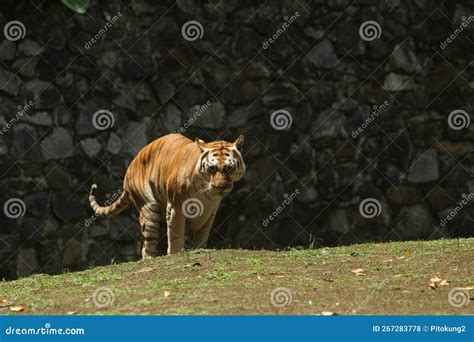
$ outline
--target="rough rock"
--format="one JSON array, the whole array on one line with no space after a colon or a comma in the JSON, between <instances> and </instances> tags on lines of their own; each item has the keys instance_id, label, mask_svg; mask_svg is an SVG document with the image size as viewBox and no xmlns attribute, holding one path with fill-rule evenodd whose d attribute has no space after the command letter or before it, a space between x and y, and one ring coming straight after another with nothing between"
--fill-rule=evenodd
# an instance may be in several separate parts
<instances>
[{"instance_id":1,"label":"rough rock","mask_svg":"<svg viewBox=\"0 0 474 342\"><path fill-rule=\"evenodd\" d=\"M434 181L438 179L440 175L439 166L439 161L437 153L435 149L429 149L416 158L410 167L408 173L408 181L412 183L426 183Z\"/></svg>"},{"instance_id":2,"label":"rough rock","mask_svg":"<svg viewBox=\"0 0 474 342\"><path fill-rule=\"evenodd\" d=\"M147 122L130 122L127 126L126 132L123 140L122 149L127 152L134 156L148 143L147 136Z\"/></svg>"},{"instance_id":3,"label":"rough rock","mask_svg":"<svg viewBox=\"0 0 474 342\"><path fill-rule=\"evenodd\" d=\"M3 40L0 44L0 60L5 61L9 61L14 59L15 58L16 50L16 45L12 42L7 40Z\"/></svg>"},{"instance_id":4,"label":"rough rock","mask_svg":"<svg viewBox=\"0 0 474 342\"><path fill-rule=\"evenodd\" d=\"M200 109L196 110L194 107L193 109L197 115L198 119L196 121L197 124L205 128L214 129L218 129L222 127L224 120L226 112L224 106L221 102L212 102L208 107L208 108L204 110Z\"/></svg>"},{"instance_id":5,"label":"rough rock","mask_svg":"<svg viewBox=\"0 0 474 342\"><path fill-rule=\"evenodd\" d=\"M75 148L73 144L73 139L71 133L66 129L59 127L55 127L53 131L42 140L40 145L43 157L47 160L52 159L61 159L73 156L75 152Z\"/></svg>"},{"instance_id":6,"label":"rough rock","mask_svg":"<svg viewBox=\"0 0 474 342\"><path fill-rule=\"evenodd\" d=\"M22 83L19 77L17 76L13 73L7 70L0 66L0 90L3 91L8 94L13 96L17 96L20 90L21 84Z\"/></svg>"},{"instance_id":7,"label":"rough rock","mask_svg":"<svg viewBox=\"0 0 474 342\"><path fill-rule=\"evenodd\" d=\"M30 112L26 114L22 117L23 121L27 122L34 125L43 126L51 126L52 124L52 119L49 113L41 111L42 112Z\"/></svg>"},{"instance_id":8,"label":"rough rock","mask_svg":"<svg viewBox=\"0 0 474 342\"><path fill-rule=\"evenodd\" d=\"M119 153L122 147L122 141L120 137L116 134L113 132L111 132L106 147L106 151L111 152L109 153L115 154Z\"/></svg>"},{"instance_id":9,"label":"rough rock","mask_svg":"<svg viewBox=\"0 0 474 342\"><path fill-rule=\"evenodd\" d=\"M415 188L409 186L403 185L394 185L387 190L387 196L390 202L396 205L405 205L417 203L421 200L421 193Z\"/></svg>"},{"instance_id":10,"label":"rough rock","mask_svg":"<svg viewBox=\"0 0 474 342\"><path fill-rule=\"evenodd\" d=\"M52 209L55 214L61 221L65 222L69 222L73 220L81 218L86 217L86 212L84 208L81 203L75 195L72 195L68 192L59 192L54 194L53 193L52 204Z\"/></svg>"},{"instance_id":11,"label":"rough rock","mask_svg":"<svg viewBox=\"0 0 474 342\"><path fill-rule=\"evenodd\" d=\"M410 76L406 76L397 74L392 72L388 74L385 78L384 83L384 89L390 92L396 92L413 90L415 89L415 85L413 81Z\"/></svg>"},{"instance_id":12,"label":"rough rock","mask_svg":"<svg viewBox=\"0 0 474 342\"><path fill-rule=\"evenodd\" d=\"M317 44L309 51L308 56L309 60L317 66L321 68L327 69L331 69L335 67L339 62L332 43L329 39L324 39Z\"/></svg>"},{"instance_id":13,"label":"rough rock","mask_svg":"<svg viewBox=\"0 0 474 342\"><path fill-rule=\"evenodd\" d=\"M17 276L24 276L32 274L38 271L40 267L38 261L35 249L33 248L20 248L17 252Z\"/></svg>"},{"instance_id":14,"label":"rough rock","mask_svg":"<svg viewBox=\"0 0 474 342\"><path fill-rule=\"evenodd\" d=\"M102 146L97 139L93 138L87 138L81 141L81 147L84 152L88 157L92 159L95 158L102 149Z\"/></svg>"},{"instance_id":15,"label":"rough rock","mask_svg":"<svg viewBox=\"0 0 474 342\"><path fill-rule=\"evenodd\" d=\"M428 238L435 232L434 223L434 218L429 208L424 204L417 204L412 206L402 208L395 220L396 224L396 232L404 239L411 239Z\"/></svg>"}]
</instances>

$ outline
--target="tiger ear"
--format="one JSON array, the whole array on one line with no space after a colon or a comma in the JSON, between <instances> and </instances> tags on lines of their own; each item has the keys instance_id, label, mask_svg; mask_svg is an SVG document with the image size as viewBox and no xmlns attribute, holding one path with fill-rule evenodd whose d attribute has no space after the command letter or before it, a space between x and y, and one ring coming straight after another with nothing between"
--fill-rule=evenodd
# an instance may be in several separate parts
<instances>
[{"instance_id":1,"label":"tiger ear","mask_svg":"<svg viewBox=\"0 0 474 342\"><path fill-rule=\"evenodd\" d=\"M198 138L195 138L195 141L198 147L200 148L201 152L206 152L204 151L208 150L205 146L206 143L202 140Z\"/></svg>"},{"instance_id":2,"label":"tiger ear","mask_svg":"<svg viewBox=\"0 0 474 342\"><path fill-rule=\"evenodd\" d=\"M244 136L242 135L240 135L234 143L234 144L238 150L242 150L242 149L244 142Z\"/></svg>"}]
</instances>

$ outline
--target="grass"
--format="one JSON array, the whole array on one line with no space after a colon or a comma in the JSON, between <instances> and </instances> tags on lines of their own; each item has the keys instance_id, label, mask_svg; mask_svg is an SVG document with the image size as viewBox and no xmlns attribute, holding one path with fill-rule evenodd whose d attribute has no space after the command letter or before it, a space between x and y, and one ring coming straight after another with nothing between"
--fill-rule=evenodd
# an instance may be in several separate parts
<instances>
[{"instance_id":1,"label":"grass","mask_svg":"<svg viewBox=\"0 0 474 342\"><path fill-rule=\"evenodd\" d=\"M448 303L448 293L452 288L474 286L474 239L459 239L418 242L399 242L355 245L343 247L318 249L295 249L287 251L217 250L195 250L171 256L99 267L85 271L51 276L43 274L30 276L13 281L0 281L0 314L211 314L241 314L245 315L262 314L320 314L327 311L342 315L365 314L474 314L474 301L457 309ZM281 307L272 305L271 294L275 288L285 288L289 295L275 298L285 299L291 294L291 302ZM436 277L448 280L449 285L430 289L430 279ZM92 296L102 290L103 296L94 301ZM357 276L352 270L363 268L363 275ZM11 311L12 306L22 307L23 311L15 312ZM102 299L110 305L98 307L94 302L102 303ZM474 298L474 290L469 294Z\"/></svg>"}]
</instances>

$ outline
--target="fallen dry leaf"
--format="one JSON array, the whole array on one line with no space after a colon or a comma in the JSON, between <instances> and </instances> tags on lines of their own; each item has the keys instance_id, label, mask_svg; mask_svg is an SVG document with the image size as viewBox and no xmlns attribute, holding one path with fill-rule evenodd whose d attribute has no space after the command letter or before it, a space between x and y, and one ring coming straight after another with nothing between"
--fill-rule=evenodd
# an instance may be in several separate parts
<instances>
[{"instance_id":1,"label":"fallen dry leaf","mask_svg":"<svg viewBox=\"0 0 474 342\"><path fill-rule=\"evenodd\" d=\"M329 311L322 311L321 314L323 316L330 316L337 315L336 313Z\"/></svg>"},{"instance_id":2,"label":"fallen dry leaf","mask_svg":"<svg viewBox=\"0 0 474 342\"><path fill-rule=\"evenodd\" d=\"M167 298L171 296L171 292L169 291L164 291L164 297Z\"/></svg>"},{"instance_id":3,"label":"fallen dry leaf","mask_svg":"<svg viewBox=\"0 0 474 342\"><path fill-rule=\"evenodd\" d=\"M360 268L350 271L355 274L357 276L364 276L365 274L363 269L361 268Z\"/></svg>"},{"instance_id":4,"label":"fallen dry leaf","mask_svg":"<svg viewBox=\"0 0 474 342\"><path fill-rule=\"evenodd\" d=\"M146 268L143 268L137 271L136 273L144 273L148 272L153 271L153 268L149 267L144 267Z\"/></svg>"},{"instance_id":5,"label":"fallen dry leaf","mask_svg":"<svg viewBox=\"0 0 474 342\"><path fill-rule=\"evenodd\" d=\"M264 279L259 275L257 273L257 279L260 281Z\"/></svg>"},{"instance_id":6,"label":"fallen dry leaf","mask_svg":"<svg viewBox=\"0 0 474 342\"><path fill-rule=\"evenodd\" d=\"M450 283L446 280L448 279L442 279L436 276L436 277L430 279L430 285L429 283L430 288L435 289L442 286L448 286L449 284Z\"/></svg>"},{"instance_id":7,"label":"fallen dry leaf","mask_svg":"<svg viewBox=\"0 0 474 342\"><path fill-rule=\"evenodd\" d=\"M442 286L448 286L449 284L449 282L445 279L443 280L437 285L441 287Z\"/></svg>"},{"instance_id":8,"label":"fallen dry leaf","mask_svg":"<svg viewBox=\"0 0 474 342\"><path fill-rule=\"evenodd\" d=\"M75 311L69 311L68 310L67 315L74 315L78 313Z\"/></svg>"},{"instance_id":9,"label":"fallen dry leaf","mask_svg":"<svg viewBox=\"0 0 474 342\"><path fill-rule=\"evenodd\" d=\"M12 306L10 307L10 311L15 312L19 312L24 311L26 310L26 306L22 305L17 305L19 306Z\"/></svg>"},{"instance_id":10,"label":"fallen dry leaf","mask_svg":"<svg viewBox=\"0 0 474 342\"><path fill-rule=\"evenodd\" d=\"M393 259L388 259L381 261L384 263L388 263L393 262Z\"/></svg>"},{"instance_id":11,"label":"fallen dry leaf","mask_svg":"<svg viewBox=\"0 0 474 342\"><path fill-rule=\"evenodd\" d=\"M329 277L324 277L323 280L327 282L334 282L334 279L328 276Z\"/></svg>"},{"instance_id":12,"label":"fallen dry leaf","mask_svg":"<svg viewBox=\"0 0 474 342\"><path fill-rule=\"evenodd\" d=\"M411 252L405 252L402 256L398 257L396 258L400 260L401 260L409 258L411 256Z\"/></svg>"},{"instance_id":13,"label":"fallen dry leaf","mask_svg":"<svg viewBox=\"0 0 474 342\"><path fill-rule=\"evenodd\" d=\"M5 298L1 297L0 298L0 303L6 303L7 301Z\"/></svg>"},{"instance_id":14,"label":"fallen dry leaf","mask_svg":"<svg viewBox=\"0 0 474 342\"><path fill-rule=\"evenodd\" d=\"M286 276L282 275L276 275L275 278L283 278Z\"/></svg>"}]
</instances>

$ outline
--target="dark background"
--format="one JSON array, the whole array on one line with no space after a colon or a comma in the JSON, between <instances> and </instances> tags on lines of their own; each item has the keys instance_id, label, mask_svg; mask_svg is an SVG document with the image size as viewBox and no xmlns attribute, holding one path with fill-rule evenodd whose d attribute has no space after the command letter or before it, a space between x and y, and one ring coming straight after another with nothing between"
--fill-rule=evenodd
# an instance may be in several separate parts
<instances>
[{"instance_id":1,"label":"dark background","mask_svg":"<svg viewBox=\"0 0 474 342\"><path fill-rule=\"evenodd\" d=\"M0 36L0 123L2 127L16 115L17 107L33 100L35 105L0 138L0 204L13 197L23 199L26 209L24 216L13 220L0 213L0 277L10 278L35 272L52 273L139 258L141 238L135 213L131 210L111 219L99 218L89 225L92 212L87 201L90 184L98 183L101 204L120 188L127 166L138 150L148 142L178 129L193 115L196 105L212 104L183 134L191 138L232 140L244 133L247 174L221 206L210 241L210 248L256 248L277 249L295 246L328 246L361 242L474 236L472 203L464 207L442 228L441 221L462 199L461 195L474 192L473 125L458 131L448 126L448 115L457 108L473 115L474 74L474 21L443 49L439 46L459 27L463 18L474 14L472 1L345 1L234 1L92 1L86 14L76 14L59 1L2 1L0 5L0 27L14 19L26 25L26 38L12 42ZM204 30L202 38L191 42L184 39L180 27L189 20L199 20ZM113 113L116 122L110 129L98 130L92 124L93 114L102 108ZM282 109L289 111L293 123L285 130L275 130L270 123L271 112ZM371 41L360 39L359 26L370 19L381 26L381 37ZM364 219L359 210L360 201L373 197L382 205L378 217ZM355 139L351 135L385 100L390 104ZM84 45L119 11L120 19L87 50ZM263 45L295 11L300 16L265 49ZM297 190L301 193L266 226L262 222Z\"/></svg>"}]
</instances>

